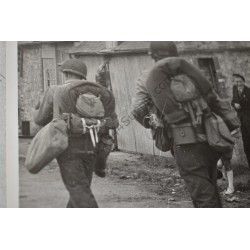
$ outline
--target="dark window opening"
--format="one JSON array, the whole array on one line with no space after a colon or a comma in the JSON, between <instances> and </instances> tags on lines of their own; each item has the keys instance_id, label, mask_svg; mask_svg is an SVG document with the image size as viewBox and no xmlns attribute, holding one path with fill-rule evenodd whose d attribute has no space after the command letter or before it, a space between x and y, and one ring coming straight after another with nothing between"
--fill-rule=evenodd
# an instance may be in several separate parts
<instances>
[{"instance_id":1,"label":"dark window opening","mask_svg":"<svg viewBox=\"0 0 250 250\"><path fill-rule=\"evenodd\" d=\"M68 59L69 59L69 53L68 55L67 51L62 51L58 50L57 53L57 65L60 66L61 66L64 61Z\"/></svg>"},{"instance_id":2,"label":"dark window opening","mask_svg":"<svg viewBox=\"0 0 250 250\"><path fill-rule=\"evenodd\" d=\"M228 98L229 96L227 92L226 83L226 79L223 75L220 69L219 61L217 57L213 57L211 58L199 58L198 60L198 64L199 68L203 71L205 75L210 81L213 85L214 88L218 94L221 98Z\"/></svg>"},{"instance_id":3,"label":"dark window opening","mask_svg":"<svg viewBox=\"0 0 250 250\"><path fill-rule=\"evenodd\" d=\"M22 135L25 136L30 136L30 121L22 121Z\"/></svg>"},{"instance_id":4,"label":"dark window opening","mask_svg":"<svg viewBox=\"0 0 250 250\"><path fill-rule=\"evenodd\" d=\"M216 91L218 91L217 80L216 74L216 70L213 58L199 58L198 61L198 65L199 67L203 72L207 78L213 85L214 89L215 87Z\"/></svg>"}]
</instances>

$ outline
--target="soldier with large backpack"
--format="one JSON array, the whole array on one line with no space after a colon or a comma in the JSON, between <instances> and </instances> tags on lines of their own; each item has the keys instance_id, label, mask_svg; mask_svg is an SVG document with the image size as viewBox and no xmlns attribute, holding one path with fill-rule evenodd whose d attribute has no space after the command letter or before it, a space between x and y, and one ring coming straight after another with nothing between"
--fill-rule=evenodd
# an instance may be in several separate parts
<instances>
[{"instance_id":1,"label":"soldier with large backpack","mask_svg":"<svg viewBox=\"0 0 250 250\"><path fill-rule=\"evenodd\" d=\"M65 77L65 83L61 85L49 87L45 92L36 108L34 119L35 123L45 127L41 129L41 134L47 135L47 141L43 143L43 138L37 134L33 141L34 147L43 149L44 154L42 158L46 158L46 154L50 154L50 161L54 155L57 159L63 181L69 193L70 197L67 207L72 208L94 208L98 206L90 188L91 184L93 171L102 176L104 175L103 165L99 170L99 162L103 160L98 159L99 155L104 153L104 159L110 151L110 142L105 139L102 135L106 135L108 129L115 128L118 126L118 121L115 115L115 102L113 94L107 89L97 83L86 81L87 69L85 63L78 59L69 59L62 64L61 69ZM41 158L39 150L33 150L32 148L28 151L27 164L29 171L35 173L41 170L47 161ZM66 147L58 156L56 149L60 149L61 145L57 145L60 141L61 137L66 137ZM50 138L52 142L47 142ZM56 134L60 135L56 138Z\"/></svg>"},{"instance_id":2,"label":"soldier with large backpack","mask_svg":"<svg viewBox=\"0 0 250 250\"><path fill-rule=\"evenodd\" d=\"M150 127L155 130L164 124L163 133L165 140L166 149L172 149L181 176L184 180L189 191L195 207L222 207L219 194L217 187L217 171L216 166L219 158L232 150L233 142L230 137L230 132L239 126L238 120L232 112L227 104L220 100L214 91L211 84L204 76L201 71L194 67L185 60L178 57L178 52L174 42L152 42L150 45L150 54L156 63L150 71L144 77L144 81L140 81L137 90L133 105L133 114L136 120L146 127ZM156 109L155 115L159 119L148 119L153 105Z\"/></svg>"}]
</instances>

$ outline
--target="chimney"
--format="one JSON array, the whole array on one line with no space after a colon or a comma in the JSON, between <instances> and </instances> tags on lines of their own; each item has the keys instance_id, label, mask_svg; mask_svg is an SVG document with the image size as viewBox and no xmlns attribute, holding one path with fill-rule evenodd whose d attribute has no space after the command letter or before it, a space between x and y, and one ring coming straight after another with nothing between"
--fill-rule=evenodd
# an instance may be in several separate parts
<instances>
[{"instance_id":1,"label":"chimney","mask_svg":"<svg viewBox=\"0 0 250 250\"><path fill-rule=\"evenodd\" d=\"M118 44L118 42L116 41L106 41L106 49L111 49L117 46Z\"/></svg>"}]
</instances>

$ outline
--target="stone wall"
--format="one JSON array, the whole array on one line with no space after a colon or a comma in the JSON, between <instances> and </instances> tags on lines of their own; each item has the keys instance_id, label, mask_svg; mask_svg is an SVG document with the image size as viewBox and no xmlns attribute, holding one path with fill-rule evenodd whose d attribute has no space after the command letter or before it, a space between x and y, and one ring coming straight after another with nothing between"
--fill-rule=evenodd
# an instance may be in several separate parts
<instances>
[{"instance_id":1,"label":"stone wall","mask_svg":"<svg viewBox=\"0 0 250 250\"><path fill-rule=\"evenodd\" d=\"M61 75L58 71L58 67L62 60L65 60L65 54L67 50L73 46L73 42L67 42L63 43L54 43L36 44L20 46L19 47L19 96L18 100L19 104L18 112L19 116L19 135L22 135L22 122L26 121L30 122L30 134L35 135L40 128L33 121L33 114L34 108L36 104L39 100L44 91L47 87L47 70L49 70L51 79L50 84L53 85L62 83Z\"/></svg>"},{"instance_id":2,"label":"stone wall","mask_svg":"<svg viewBox=\"0 0 250 250\"><path fill-rule=\"evenodd\" d=\"M224 50L237 49L241 49L250 48L250 42L248 41L178 41L176 42L179 51L186 51L184 52L191 51L202 51L208 50L206 51L215 50Z\"/></svg>"},{"instance_id":3,"label":"stone wall","mask_svg":"<svg viewBox=\"0 0 250 250\"><path fill-rule=\"evenodd\" d=\"M42 56L41 58L42 49L40 45L32 45L34 46L22 47L21 53L22 61L22 65L19 70L19 96L18 100L19 122L19 130L20 128L19 135L21 132L22 121L30 121L31 134L34 134L38 129L36 125L32 122L33 118L32 119L33 110L36 104L44 90L43 83Z\"/></svg>"},{"instance_id":4,"label":"stone wall","mask_svg":"<svg viewBox=\"0 0 250 250\"><path fill-rule=\"evenodd\" d=\"M219 69L217 73L218 73L224 77L225 81L225 86L226 90L225 91L230 99L232 96L232 88L233 84L232 79L232 74L235 73L239 73L245 76L247 85L250 86L250 50L248 51L239 52L235 51L215 52L209 54L199 53L194 54L196 55L191 54L187 54L183 55L187 60L196 65L197 65L197 62L198 58L216 58L218 59Z\"/></svg>"}]
</instances>

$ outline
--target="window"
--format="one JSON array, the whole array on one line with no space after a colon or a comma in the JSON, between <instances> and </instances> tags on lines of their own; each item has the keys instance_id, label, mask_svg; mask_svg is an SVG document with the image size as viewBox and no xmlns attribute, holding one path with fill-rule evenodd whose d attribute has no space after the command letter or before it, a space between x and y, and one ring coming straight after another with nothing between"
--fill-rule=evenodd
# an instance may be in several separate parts
<instances>
[{"instance_id":1,"label":"window","mask_svg":"<svg viewBox=\"0 0 250 250\"><path fill-rule=\"evenodd\" d=\"M65 81L64 76L59 70L60 67L65 60L69 59L69 53L68 55L67 51L61 50L57 50L57 68L58 68L57 72L58 76L57 74L58 78L58 85L64 84L62 83Z\"/></svg>"},{"instance_id":2,"label":"window","mask_svg":"<svg viewBox=\"0 0 250 250\"><path fill-rule=\"evenodd\" d=\"M199 58L198 60L198 64L199 68L203 71L205 75L212 83L215 88L216 89L217 89L217 85L216 70L213 58Z\"/></svg>"},{"instance_id":3,"label":"window","mask_svg":"<svg viewBox=\"0 0 250 250\"><path fill-rule=\"evenodd\" d=\"M63 62L69 58L69 56L67 52L65 51L59 51L58 49L57 54L57 61L58 61L57 65L60 66L61 66Z\"/></svg>"}]
</instances>

